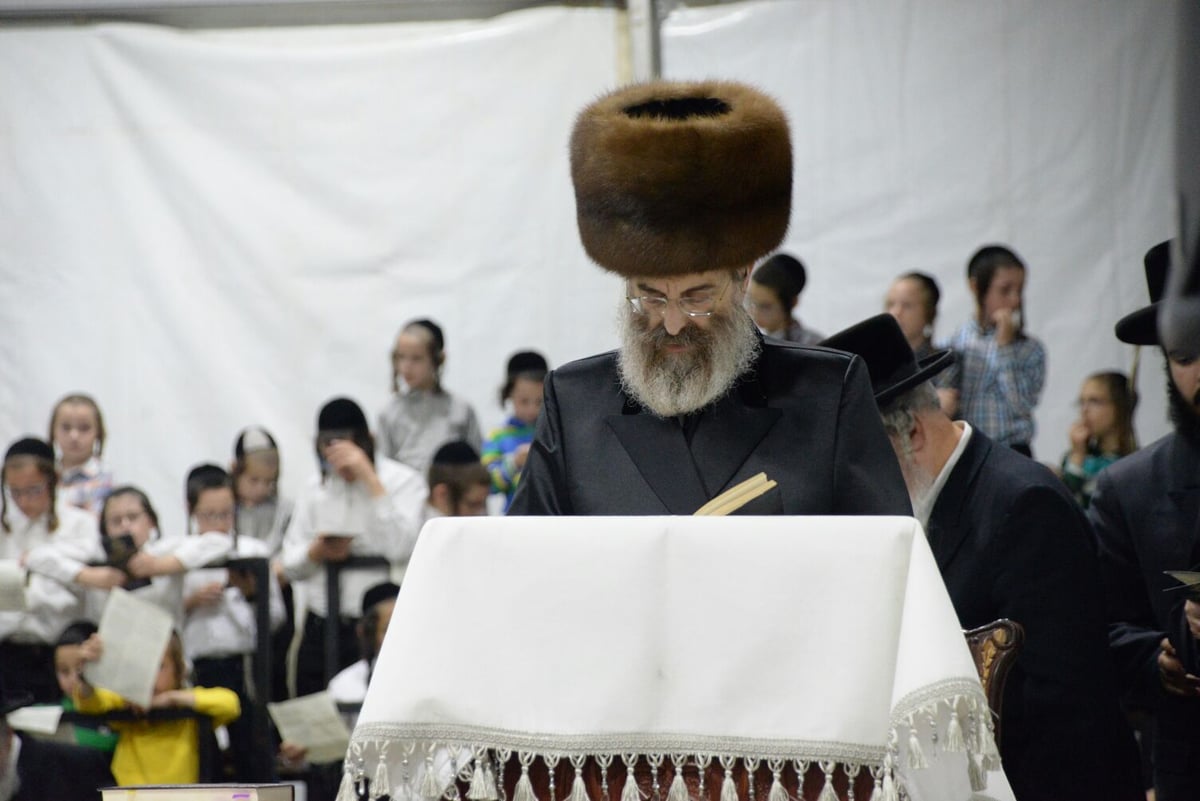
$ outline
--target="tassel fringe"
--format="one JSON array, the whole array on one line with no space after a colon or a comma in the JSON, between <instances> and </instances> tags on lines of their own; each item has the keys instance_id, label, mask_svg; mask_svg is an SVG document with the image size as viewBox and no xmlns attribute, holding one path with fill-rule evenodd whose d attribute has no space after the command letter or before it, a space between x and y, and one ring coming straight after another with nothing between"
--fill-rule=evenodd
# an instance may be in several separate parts
<instances>
[{"instance_id":1,"label":"tassel fringe","mask_svg":"<svg viewBox=\"0 0 1200 801\"><path fill-rule=\"evenodd\" d=\"M920 742L917 724L914 717L910 717L908 722L909 726L908 749L908 759L907 763L909 768L915 770L924 769L928 767L928 761L925 756Z\"/></svg>"},{"instance_id":2,"label":"tassel fringe","mask_svg":"<svg viewBox=\"0 0 1200 801\"><path fill-rule=\"evenodd\" d=\"M623 759L626 765L627 773L625 783L620 796L621 801L642 801L642 796L637 786L636 779L634 775L634 766L637 760L637 755L624 755Z\"/></svg>"}]
</instances>

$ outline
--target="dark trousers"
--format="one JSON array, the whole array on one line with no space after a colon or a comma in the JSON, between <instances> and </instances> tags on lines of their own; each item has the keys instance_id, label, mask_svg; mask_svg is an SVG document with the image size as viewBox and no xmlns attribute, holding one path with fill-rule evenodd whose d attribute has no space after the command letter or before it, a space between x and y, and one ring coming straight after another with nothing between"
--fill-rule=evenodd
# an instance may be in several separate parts
<instances>
[{"instance_id":1,"label":"dark trousers","mask_svg":"<svg viewBox=\"0 0 1200 801\"><path fill-rule=\"evenodd\" d=\"M356 628L358 620L342 618L338 622L338 652L336 664L331 666L332 672L326 677L325 634L327 619L310 612L306 617L303 635L298 651L297 678L297 696L303 696L325 690L329 679L333 674L358 661L361 657Z\"/></svg>"},{"instance_id":2,"label":"dark trousers","mask_svg":"<svg viewBox=\"0 0 1200 801\"><path fill-rule=\"evenodd\" d=\"M25 694L31 695L34 702L55 704L61 701L62 692L57 683L54 665L54 645L5 641L0 644L0 675L3 679L7 697L14 699Z\"/></svg>"},{"instance_id":3,"label":"dark trousers","mask_svg":"<svg viewBox=\"0 0 1200 801\"><path fill-rule=\"evenodd\" d=\"M256 715L264 713L246 691L248 686L246 672L250 657L232 656L219 658L196 658L193 663L197 687L224 687L237 693L242 712L238 719L227 725L229 734L235 781L251 782L273 780L273 775L263 775L262 765L274 765L274 748L272 743L256 743L253 736L254 730L252 723Z\"/></svg>"}]
</instances>

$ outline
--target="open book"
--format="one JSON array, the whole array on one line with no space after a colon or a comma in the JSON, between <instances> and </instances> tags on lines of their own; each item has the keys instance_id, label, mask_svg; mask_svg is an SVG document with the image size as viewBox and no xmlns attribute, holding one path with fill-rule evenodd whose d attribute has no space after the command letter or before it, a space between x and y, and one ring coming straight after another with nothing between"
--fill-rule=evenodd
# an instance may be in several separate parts
<instances>
[{"instance_id":1,"label":"open book","mask_svg":"<svg viewBox=\"0 0 1200 801\"><path fill-rule=\"evenodd\" d=\"M1180 582L1177 586L1169 587L1166 591L1171 592L1180 591L1187 595L1191 600L1200 601L1200 572L1194 571L1163 571L1168 575Z\"/></svg>"},{"instance_id":2,"label":"open book","mask_svg":"<svg viewBox=\"0 0 1200 801\"><path fill-rule=\"evenodd\" d=\"M695 512L694 516L722 516L740 512L744 514L782 514L782 508L776 481L768 479L765 473L761 472L725 491L708 502Z\"/></svg>"}]
</instances>

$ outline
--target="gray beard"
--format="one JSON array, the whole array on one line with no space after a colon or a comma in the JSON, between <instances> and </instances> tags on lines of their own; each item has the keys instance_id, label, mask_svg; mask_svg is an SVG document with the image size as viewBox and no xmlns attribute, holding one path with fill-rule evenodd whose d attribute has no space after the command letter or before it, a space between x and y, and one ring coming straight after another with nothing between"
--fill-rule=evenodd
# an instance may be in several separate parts
<instances>
[{"instance_id":1,"label":"gray beard","mask_svg":"<svg viewBox=\"0 0 1200 801\"><path fill-rule=\"evenodd\" d=\"M750 315L736 305L729 312L711 316L707 330L688 323L676 336L669 335L661 324L649 329L648 317L635 315L627 304L623 303L619 326L621 345L618 360L622 389L644 407L660 417L672 417L701 410L723 396L740 376L749 370L758 354L761 345ZM669 344L691 345L690 350L677 354L667 353L663 348Z\"/></svg>"},{"instance_id":2,"label":"gray beard","mask_svg":"<svg viewBox=\"0 0 1200 801\"><path fill-rule=\"evenodd\" d=\"M914 516L918 519L923 528L927 528L933 505L936 499L931 496L933 486L937 477L931 474L916 462L911 453L902 453L899 459L903 477L909 494Z\"/></svg>"}]
</instances>

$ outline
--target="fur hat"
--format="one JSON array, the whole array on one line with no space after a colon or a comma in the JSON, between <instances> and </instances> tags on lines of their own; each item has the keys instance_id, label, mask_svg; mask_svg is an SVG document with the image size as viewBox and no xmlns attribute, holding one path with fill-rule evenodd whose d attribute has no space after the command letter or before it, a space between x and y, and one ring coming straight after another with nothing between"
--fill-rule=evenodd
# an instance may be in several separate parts
<instances>
[{"instance_id":1,"label":"fur hat","mask_svg":"<svg viewBox=\"0 0 1200 801\"><path fill-rule=\"evenodd\" d=\"M580 112L571 139L571 167L580 237L589 256L603 268L626 277L661 278L713 270L747 267L780 245L789 224L792 181L792 156L787 119L777 103L757 90L738 83L710 81L692 83L655 81L622 88L600 98Z\"/></svg>"},{"instance_id":2,"label":"fur hat","mask_svg":"<svg viewBox=\"0 0 1200 801\"><path fill-rule=\"evenodd\" d=\"M1118 339L1128 344L1139 345L1155 345L1160 343L1157 321L1159 311L1164 297L1170 263L1171 239L1154 246L1147 251L1143 260L1144 270L1151 304L1128 314L1116 323L1114 330Z\"/></svg>"}]
</instances>

